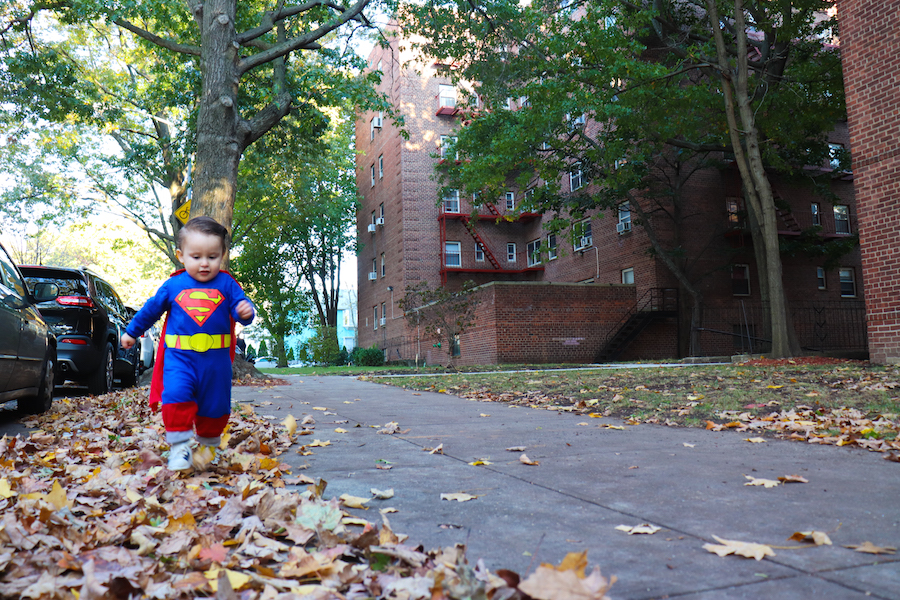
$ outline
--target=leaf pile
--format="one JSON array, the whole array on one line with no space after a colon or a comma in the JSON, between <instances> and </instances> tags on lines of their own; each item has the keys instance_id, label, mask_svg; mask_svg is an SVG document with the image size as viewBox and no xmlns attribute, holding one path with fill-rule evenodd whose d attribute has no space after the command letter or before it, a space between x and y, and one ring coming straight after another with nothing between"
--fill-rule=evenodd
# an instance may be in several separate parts
<instances>
[{"instance_id":1,"label":"leaf pile","mask_svg":"<svg viewBox=\"0 0 900 600\"><path fill-rule=\"evenodd\" d=\"M462 546L428 552L401 543L404 537L394 534L384 514L380 525L349 516L336 499L324 499L324 480L301 491L295 484L313 482L307 477L293 477L279 457L295 445L294 436L309 432L274 425L244 404L234 413L223 441L228 447L206 471L180 475L165 468L162 422L147 406L146 389L133 389L95 397L57 399L51 411L26 423L40 428L26 439L2 437L0 450L0 598L161 599L209 596L247 600L272 600L302 597L316 599L391 597L413 599L497 598L527 600L517 583L492 574L480 564L469 566ZM534 573L522 583L538 590L553 590L560 576L571 576L550 568L547 574ZM607 587L598 575L585 576L581 564L575 579L584 580L587 599L603 600ZM307 445L297 452L309 453Z\"/></svg>"},{"instance_id":2,"label":"leaf pile","mask_svg":"<svg viewBox=\"0 0 900 600\"><path fill-rule=\"evenodd\" d=\"M867 415L858 410L845 408L831 409L815 409L809 406L800 406L787 411L776 411L760 417L745 412L737 413L723 410L718 416L727 422L722 424L708 423L706 428L717 431L732 428L738 431L759 430L773 431L784 438L812 443L845 446L850 445L878 452L900 451L900 421L897 414Z\"/></svg>"}]
</instances>

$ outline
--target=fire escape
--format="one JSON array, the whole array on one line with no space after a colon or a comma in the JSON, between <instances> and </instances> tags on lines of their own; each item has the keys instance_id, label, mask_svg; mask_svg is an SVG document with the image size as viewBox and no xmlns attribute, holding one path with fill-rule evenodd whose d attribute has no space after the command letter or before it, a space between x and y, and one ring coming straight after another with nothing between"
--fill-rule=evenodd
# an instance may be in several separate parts
<instances>
[{"instance_id":1,"label":"fire escape","mask_svg":"<svg viewBox=\"0 0 900 600\"><path fill-rule=\"evenodd\" d=\"M440 273L442 285L447 284L447 277L449 273L523 274L533 272L541 272L545 269L542 264L515 269L505 269L491 249L489 242L479 233L478 228L472 225L473 216L476 222L481 220L506 221L511 224L528 222L540 217L540 213L517 213L514 218L502 214L493 203L487 202L481 205L488 213L481 212L480 208L475 215L461 212L447 212L443 206L439 218L440 229L441 267ZM483 251L486 261L490 264L490 268L480 268L448 266L445 251L447 239L447 221L459 221L464 225L465 229Z\"/></svg>"}]
</instances>

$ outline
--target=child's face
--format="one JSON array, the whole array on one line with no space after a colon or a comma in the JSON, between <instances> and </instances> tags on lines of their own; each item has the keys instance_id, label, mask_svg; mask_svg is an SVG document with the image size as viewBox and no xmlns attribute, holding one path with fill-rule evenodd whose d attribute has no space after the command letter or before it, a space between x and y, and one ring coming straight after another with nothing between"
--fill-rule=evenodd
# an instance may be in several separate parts
<instances>
[{"instance_id":1,"label":"child's face","mask_svg":"<svg viewBox=\"0 0 900 600\"><path fill-rule=\"evenodd\" d=\"M202 282L207 282L213 279L220 271L224 253L222 239L216 236L194 231L188 231L182 241L182 247L176 250L176 255L179 261L182 262L188 274L196 280Z\"/></svg>"}]
</instances>

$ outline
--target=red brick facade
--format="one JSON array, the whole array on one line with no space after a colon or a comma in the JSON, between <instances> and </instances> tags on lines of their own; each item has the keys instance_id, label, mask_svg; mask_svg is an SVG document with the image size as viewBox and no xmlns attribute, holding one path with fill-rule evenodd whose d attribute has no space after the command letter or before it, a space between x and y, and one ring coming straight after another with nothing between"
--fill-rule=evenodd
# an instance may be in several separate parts
<instances>
[{"instance_id":1,"label":"red brick facade","mask_svg":"<svg viewBox=\"0 0 900 600\"><path fill-rule=\"evenodd\" d=\"M565 233L557 236L555 257L544 251L539 261L528 261L528 243L548 239L541 215L520 215L510 220L496 218L508 214L503 198L491 208L483 206L473 227L485 250L482 257L467 221L473 210L471 198L459 197L459 211L446 215L439 205L439 185L434 174L442 135L451 135L459 125L455 117L440 110L440 86L451 82L438 76L433 65L419 65L419 72L402 67L412 58L393 40L389 47L373 49L369 65L384 72L381 86L404 117L408 140L386 118L378 129L371 126L375 113L361 114L357 122L357 179L363 202L359 214L359 346L383 348L389 360L425 359L429 364L449 362L446 350L436 348L406 323L398 303L408 286L424 281L433 287L443 282L453 288L470 279L479 284L496 283L483 289L476 327L461 337L458 364L542 362L593 362L610 334L609 328L620 321L626 297L631 306L655 288L678 288L677 281L660 259L648 252L650 241L640 225L618 232L619 216L615 210L590 213L591 239L585 244ZM699 347L689 348L690 314L683 300L680 318L654 323L626 348L620 359L681 357L687 355L726 355L761 348L758 342L736 339L734 332L762 335L762 315L755 259L749 235L729 222L728 200L741 197L740 179L735 167L702 170L690 180L688 205L679 228L652 216L659 235L684 249L684 269L703 294L706 309ZM784 276L791 304L802 309L794 323L806 346L838 347L836 323L847 320L842 311L862 299L859 249L841 258L840 268L817 273L823 261L799 256L784 258ZM824 243L842 236L830 203L817 198L804 182L773 182L776 192L792 209L779 226L785 239L798 238L800 230L813 224L812 205L818 205ZM858 230L851 176L834 182L833 191L848 210L850 232ZM750 280L745 293L735 294L733 265L746 265ZM846 127L841 123L830 138L849 147ZM854 277L853 293L842 293L840 273ZM449 264L444 252L447 242L460 253ZM511 189L516 207L523 199L520 191ZM819 312L807 318L811 302ZM626 275L635 283L622 285Z\"/></svg>"},{"instance_id":2,"label":"red brick facade","mask_svg":"<svg viewBox=\"0 0 900 600\"><path fill-rule=\"evenodd\" d=\"M873 362L895 364L900 362L900 215L900 88L897 82L900 63L900 0L839 0L838 5L842 55L850 134L853 145L853 165L859 209L863 272L865 284L870 356Z\"/></svg>"}]
</instances>

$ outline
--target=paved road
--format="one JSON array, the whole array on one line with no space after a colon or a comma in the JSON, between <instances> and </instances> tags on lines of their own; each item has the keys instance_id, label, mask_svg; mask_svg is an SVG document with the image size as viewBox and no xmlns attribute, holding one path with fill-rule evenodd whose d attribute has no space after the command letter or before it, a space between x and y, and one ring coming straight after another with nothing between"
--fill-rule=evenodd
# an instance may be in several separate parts
<instances>
[{"instance_id":1,"label":"paved road","mask_svg":"<svg viewBox=\"0 0 900 600\"><path fill-rule=\"evenodd\" d=\"M291 451L284 459L295 466L308 465L304 473L328 481L326 496L371 496L371 488L395 490L394 499L370 501L371 510L352 511L371 521L379 521L378 508L390 506L399 510L389 516L394 531L409 534L409 543L430 548L466 543L470 562L481 558L491 570L507 568L525 575L542 562L558 563L568 552L588 550L590 563L619 578L610 595L615 599L679 598L687 600L827 598L831 599L900 598L900 556L864 554L842 547L867 541L883 546L900 546L900 465L865 451L770 439L764 444L747 443L746 434L642 425L619 430L603 428L599 424L622 425L616 421L460 399L446 394L416 392L347 377L288 377L289 385L267 389L235 387L234 400L253 403L258 413L275 418L313 416L317 422L314 438L332 443L305 457ZM795 550L775 548L776 556L759 561L731 556L721 558L703 549L714 537L780 546L797 546L787 539L796 531L828 532L834 545ZM745 486L745 475L770 479L797 473L810 481L771 488ZM649 523L663 528L654 535L628 535L614 528ZM467 502L441 500L441 493L465 492L479 497ZM511 446L525 446L527 456L541 465L525 466ZM403 434L378 434L378 430L391 421L397 422ZM443 443L443 455L424 452ZM481 466L468 465L479 458L492 464Z\"/></svg>"}]
</instances>

